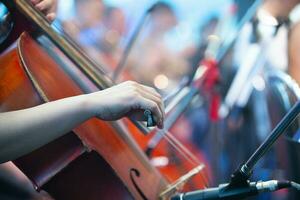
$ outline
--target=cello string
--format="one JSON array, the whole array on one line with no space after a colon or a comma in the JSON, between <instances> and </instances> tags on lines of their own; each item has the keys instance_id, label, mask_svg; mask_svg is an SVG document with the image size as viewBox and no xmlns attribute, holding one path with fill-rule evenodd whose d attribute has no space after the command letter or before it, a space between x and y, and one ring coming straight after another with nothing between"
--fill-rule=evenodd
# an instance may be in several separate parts
<instances>
[{"instance_id":1,"label":"cello string","mask_svg":"<svg viewBox=\"0 0 300 200\"><path fill-rule=\"evenodd\" d=\"M169 137L168 137L166 133L161 133L160 131L159 134L163 134L162 135L171 146L177 151L189 162L194 165L195 165L199 164L195 162L196 161L190 158L192 157L188 156L190 155L186 153L184 149L183 151L180 146L176 144L178 143L172 139Z\"/></svg>"},{"instance_id":2,"label":"cello string","mask_svg":"<svg viewBox=\"0 0 300 200\"><path fill-rule=\"evenodd\" d=\"M167 130L163 130L163 133L159 131L159 134L163 134L162 135L166 140L166 141L170 143L170 145L182 155L187 161L196 166L202 165L205 167L203 168L204 170L206 166L197 159L195 155L188 150L183 144L168 131ZM203 169L199 174L204 183L204 186L207 187L208 185L208 181L206 177L203 173Z\"/></svg>"},{"instance_id":3,"label":"cello string","mask_svg":"<svg viewBox=\"0 0 300 200\"><path fill-rule=\"evenodd\" d=\"M174 137L170 133L166 131L166 134L162 134L162 135L173 147L174 148L180 153L190 162L195 165L199 165L201 164L193 154L182 144ZM69 42L74 45L76 44L66 32L63 32L63 34L68 41Z\"/></svg>"},{"instance_id":4,"label":"cello string","mask_svg":"<svg viewBox=\"0 0 300 200\"><path fill-rule=\"evenodd\" d=\"M165 131L164 138L165 138L169 141L171 141L176 145L176 149L178 150L182 150L179 152L186 154L190 159L191 161L192 159L193 164L199 165L202 164L196 157L193 153L188 150L190 149L188 149L175 137L168 131Z\"/></svg>"},{"instance_id":5,"label":"cello string","mask_svg":"<svg viewBox=\"0 0 300 200\"><path fill-rule=\"evenodd\" d=\"M180 152L182 151L178 151L183 154L189 158L188 160L194 160L190 158L194 158L190 155L192 155L191 152L190 153L186 148L182 148L184 146L180 145L179 148L180 146L182 150L184 151ZM174 146L179 146L177 145L181 143L176 140L172 139L169 140L172 141L176 141L175 143L173 142L173 146L176 147ZM70 44L70 48L72 51L72 42L71 44L70 41L65 41L67 42L66 44L70 43L69 44ZM81 56L83 56L83 61L85 60L84 57L85 59L85 54ZM88 77L92 80L94 79L93 76L92 77ZM73 47L75 50L77 49L73 46ZM92 62L92 60L90 64L94 63ZM196 160L192 161L196 163L198 163L194 161ZM94 82L97 83L97 81ZM166 138L168 138L167 135ZM188 151L188 154L185 153L187 153ZM62 41L64 41L63 39ZM70 55L72 55L71 53ZM89 59L88 61L90 61ZM76 54L76 51L75 52Z\"/></svg>"},{"instance_id":6,"label":"cello string","mask_svg":"<svg viewBox=\"0 0 300 200\"><path fill-rule=\"evenodd\" d=\"M186 159L191 163L195 165L199 165L201 164L199 160L182 144L174 137L169 133L167 131L165 135L164 133L163 136L170 144L174 148ZM73 42L70 39L71 37L66 36L67 39L69 39L68 43L69 42L73 44L73 45L77 43ZM64 31L64 35L66 35L65 33Z\"/></svg>"},{"instance_id":7,"label":"cello string","mask_svg":"<svg viewBox=\"0 0 300 200\"><path fill-rule=\"evenodd\" d=\"M186 159L191 163L195 165L200 165L200 163L194 155L179 142L181 141L179 141L169 133L167 131L167 134L164 134L160 133L171 145L174 148ZM169 136L171 137L168 137Z\"/></svg>"},{"instance_id":8,"label":"cello string","mask_svg":"<svg viewBox=\"0 0 300 200\"><path fill-rule=\"evenodd\" d=\"M205 164L200 162L193 153L188 150L183 144L168 131L165 131L164 137L172 146L174 148L183 156L192 164L196 165L197 166L203 165L204 166L203 170L198 174L200 175L202 180L203 180L205 188L206 187L208 187L208 182L209 182L207 178L204 174L203 171L206 167L206 165Z\"/></svg>"},{"instance_id":9,"label":"cello string","mask_svg":"<svg viewBox=\"0 0 300 200\"><path fill-rule=\"evenodd\" d=\"M169 132L167 132L165 137L169 139L167 140L171 140L175 143L179 143L177 145L177 147L180 147L183 151L184 153L185 151L186 156L189 156L193 161L195 165L200 166L198 165L202 165L204 166L203 170L204 170L206 169L206 165L204 163L200 162L198 158L191 152L175 137ZM206 176L205 177L203 172L202 174L203 171L200 173L198 174L200 174L202 179L203 179L205 186L206 187L208 186L208 182L209 182ZM177 151L181 152L180 150Z\"/></svg>"}]
</instances>

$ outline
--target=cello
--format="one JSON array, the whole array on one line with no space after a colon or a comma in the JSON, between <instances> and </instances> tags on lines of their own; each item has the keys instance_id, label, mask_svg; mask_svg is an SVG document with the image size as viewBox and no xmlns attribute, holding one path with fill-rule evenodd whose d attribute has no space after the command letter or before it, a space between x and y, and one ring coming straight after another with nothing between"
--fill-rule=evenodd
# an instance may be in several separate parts
<instances>
[{"instance_id":1,"label":"cello","mask_svg":"<svg viewBox=\"0 0 300 200\"><path fill-rule=\"evenodd\" d=\"M37 190L42 189L47 190L55 199L99 199L99 197L108 199L130 197L137 199L150 199L167 198L169 194L162 196L163 192L169 188L167 180L151 164L121 122L104 122L98 119L92 119L73 129L73 132L49 144L30 155L21 158L13 162L31 179ZM13 1L3 1L9 8L15 19L26 16L27 22L34 31L26 32L22 34L17 43L17 47L5 53L1 58L2 66L0 71L1 83L0 108L1 112L31 107L42 103L89 92L99 89L104 89L112 85L109 79L100 71L92 68L93 64L76 46L54 31L48 22L25 0L17 0ZM114 187L112 191L108 191L107 187L99 187L109 183L101 179L106 175L116 173L115 179L106 178L112 182L120 184ZM13 29L18 30L19 26L15 23ZM90 149L98 153L87 153ZM84 181L90 181L87 187ZM125 186L120 192L120 185ZM119 178L121 181L111 181ZM33 167L30 163L35 163Z\"/></svg>"}]
</instances>

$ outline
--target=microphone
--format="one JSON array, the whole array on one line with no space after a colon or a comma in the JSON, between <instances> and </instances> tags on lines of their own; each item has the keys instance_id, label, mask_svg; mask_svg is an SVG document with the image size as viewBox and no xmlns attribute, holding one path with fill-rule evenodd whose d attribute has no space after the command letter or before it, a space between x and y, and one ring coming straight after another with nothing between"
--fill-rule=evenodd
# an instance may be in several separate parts
<instances>
[{"instance_id":1,"label":"microphone","mask_svg":"<svg viewBox=\"0 0 300 200\"><path fill-rule=\"evenodd\" d=\"M262 181L249 183L248 186L241 187L231 188L228 183L219 185L219 187L214 188L210 188L202 190L192 191L194 192L181 193L176 195L171 198L171 200L238 200L253 196L263 192L273 192L282 189L292 187L300 191L300 185L294 182L288 181L283 181L271 180L264 182Z\"/></svg>"},{"instance_id":2,"label":"microphone","mask_svg":"<svg viewBox=\"0 0 300 200\"><path fill-rule=\"evenodd\" d=\"M211 188L190 192L184 193L180 193L172 197L171 200L238 200L246 198L252 196L256 195L262 192L271 192L285 188L291 187L300 190L300 185L297 183L289 181L276 181L276 180L264 182L252 182L248 181L248 180L252 173L252 171L257 162L265 155L276 141L285 131L289 126L296 118L300 112L300 99L290 110L278 124L271 133L259 147L251 156L246 163L242 165L231 175L231 179L230 183L220 185L216 188Z\"/></svg>"}]
</instances>

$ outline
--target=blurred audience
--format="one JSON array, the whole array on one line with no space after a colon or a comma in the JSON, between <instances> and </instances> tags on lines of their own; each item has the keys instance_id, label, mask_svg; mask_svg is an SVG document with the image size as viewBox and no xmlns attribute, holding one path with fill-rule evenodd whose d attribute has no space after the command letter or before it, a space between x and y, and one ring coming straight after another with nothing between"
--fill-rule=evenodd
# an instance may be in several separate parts
<instances>
[{"instance_id":1,"label":"blurred audience","mask_svg":"<svg viewBox=\"0 0 300 200\"><path fill-rule=\"evenodd\" d=\"M148 29L144 37L139 39L129 59L128 68L136 80L143 82L145 84L150 85L162 90L166 90L170 89L176 85L182 76L187 73L188 68L188 64L185 58L181 54L174 51L166 44L164 40L166 36L178 23L176 15L172 7L168 4L163 2L158 2L154 7L151 13L148 26Z\"/></svg>"},{"instance_id":2,"label":"blurred audience","mask_svg":"<svg viewBox=\"0 0 300 200\"><path fill-rule=\"evenodd\" d=\"M77 39L81 45L89 47L99 48L99 43L104 31L103 28L103 23L102 23L104 11L105 11L105 7L102 1L103 0L75 0L75 8L77 16L76 17L79 28L80 26L80 31Z\"/></svg>"},{"instance_id":3,"label":"blurred audience","mask_svg":"<svg viewBox=\"0 0 300 200\"><path fill-rule=\"evenodd\" d=\"M300 22L299 22L293 26L291 30L289 35L288 52L288 60L289 66L288 71L291 76L298 84L300 87L300 55L299 57L300 49Z\"/></svg>"},{"instance_id":4,"label":"blurred audience","mask_svg":"<svg viewBox=\"0 0 300 200\"><path fill-rule=\"evenodd\" d=\"M74 3L76 16L72 19L62 22L64 30L91 56L91 58L101 65L109 73L115 66L119 58L120 52L121 50L119 45L122 40L126 30L125 26L126 22L125 16L122 10L118 8L114 7L110 7L104 4L103 0L75 0Z\"/></svg>"},{"instance_id":5,"label":"blurred audience","mask_svg":"<svg viewBox=\"0 0 300 200\"><path fill-rule=\"evenodd\" d=\"M150 13L150 16L144 28L144 34L138 39L131 52L125 70L136 80L149 85L154 86L162 90L167 90L175 86L178 82L189 70L189 64L185 55L175 50L168 46L166 40L167 34L171 32L176 26L178 22L176 15L172 7L168 4L164 2L157 2ZM63 22L64 30L97 62L104 65L107 72L112 73L118 63L123 52L124 41L127 34L127 27L126 29L127 20L125 14L120 8L108 6L101 0L74 0L75 6L76 20L71 20Z\"/></svg>"},{"instance_id":6,"label":"blurred audience","mask_svg":"<svg viewBox=\"0 0 300 200\"><path fill-rule=\"evenodd\" d=\"M104 30L102 31L104 32L103 36L100 40L100 46L101 52L106 63L110 66L112 70L114 70L120 58L122 51L122 45L124 38L126 34L126 17L124 13L120 8L114 7L107 7L104 12L103 25Z\"/></svg>"}]
</instances>

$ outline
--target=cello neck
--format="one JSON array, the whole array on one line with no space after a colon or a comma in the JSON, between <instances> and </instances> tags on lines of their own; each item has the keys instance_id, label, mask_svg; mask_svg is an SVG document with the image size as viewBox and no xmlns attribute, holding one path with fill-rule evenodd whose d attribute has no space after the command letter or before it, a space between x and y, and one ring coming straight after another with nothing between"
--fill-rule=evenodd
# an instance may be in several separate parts
<instances>
[{"instance_id":1,"label":"cello neck","mask_svg":"<svg viewBox=\"0 0 300 200\"><path fill-rule=\"evenodd\" d=\"M92 60L88 58L89 57L75 45L69 41L66 37L62 35L57 33L53 28L50 23L41 13L41 12L34 8L28 1L24 0L14 0L16 6L18 10L40 30L66 55L94 84L100 89L105 89L114 85L111 79L106 75L104 71L98 69L102 69L95 64Z\"/></svg>"},{"instance_id":2,"label":"cello neck","mask_svg":"<svg viewBox=\"0 0 300 200\"><path fill-rule=\"evenodd\" d=\"M94 62L77 46L68 39L68 38L61 34L58 34L53 28L47 19L26 0L13 0L18 10L40 30L65 54L78 68L82 72L84 73L89 80L93 82L96 87L101 90L108 88L114 85L114 83L105 73L101 68L104 69L100 66L99 66ZM139 128L142 133L147 134L151 131L142 123L132 120L133 123Z\"/></svg>"}]
</instances>

